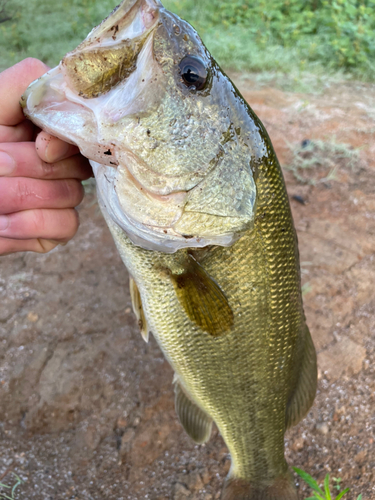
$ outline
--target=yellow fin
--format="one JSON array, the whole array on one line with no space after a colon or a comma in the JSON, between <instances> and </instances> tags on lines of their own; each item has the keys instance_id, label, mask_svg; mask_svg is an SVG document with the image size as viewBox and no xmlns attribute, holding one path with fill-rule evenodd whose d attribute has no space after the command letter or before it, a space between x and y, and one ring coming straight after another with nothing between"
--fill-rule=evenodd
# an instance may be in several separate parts
<instances>
[{"instance_id":1,"label":"yellow fin","mask_svg":"<svg viewBox=\"0 0 375 500\"><path fill-rule=\"evenodd\" d=\"M219 336L228 332L233 324L233 313L227 299L221 289L213 279L194 258L192 255L188 255L188 263L184 272L180 274L172 274L173 282L177 296L186 313L190 319L204 330L214 336Z\"/></svg>"},{"instance_id":2,"label":"yellow fin","mask_svg":"<svg viewBox=\"0 0 375 500\"><path fill-rule=\"evenodd\" d=\"M201 444L207 442L210 438L212 426L212 419L192 401L185 391L180 385L177 378L175 382L175 408L181 424L189 436L197 443Z\"/></svg>"},{"instance_id":3,"label":"yellow fin","mask_svg":"<svg viewBox=\"0 0 375 500\"><path fill-rule=\"evenodd\" d=\"M146 343L149 339L149 331L147 322L144 313L142 305L141 297L137 286L133 278L130 276L129 283L130 292L132 303L133 311L137 319L141 334Z\"/></svg>"},{"instance_id":4,"label":"yellow fin","mask_svg":"<svg viewBox=\"0 0 375 500\"><path fill-rule=\"evenodd\" d=\"M317 387L317 360L315 348L308 328L306 325L306 332L305 345L302 363L297 384L292 396L289 401L286 410L286 428L296 425L308 412L314 400Z\"/></svg>"}]
</instances>

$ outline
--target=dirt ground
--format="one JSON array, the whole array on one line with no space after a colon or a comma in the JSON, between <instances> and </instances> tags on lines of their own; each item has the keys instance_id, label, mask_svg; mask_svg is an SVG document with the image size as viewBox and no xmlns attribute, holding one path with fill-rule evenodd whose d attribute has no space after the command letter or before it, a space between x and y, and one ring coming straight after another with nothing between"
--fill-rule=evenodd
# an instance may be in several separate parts
<instances>
[{"instance_id":1,"label":"dirt ground","mask_svg":"<svg viewBox=\"0 0 375 500\"><path fill-rule=\"evenodd\" d=\"M127 274L100 213L93 188L80 208L81 227L73 242L46 255L20 254L1 258L0 268L0 481L15 485L14 471L25 481L14 494L16 499L61 500L126 500L210 500L219 498L222 484L230 463L226 447L216 429L207 445L197 446L184 433L174 412L172 373L153 338L146 344L141 337L131 309ZM375 86L350 83L328 86L319 94L296 94L284 92L272 86L262 87L240 75L233 77L250 104L266 125L283 167L292 161L291 147L319 139L328 142L345 143L358 149L360 157L352 166L338 159L334 176L311 185L298 183L291 171L284 170L299 238L305 310L319 358L319 390L313 407L306 418L286 435L286 454L288 462L305 470L321 481L327 472L342 479L341 484L352 488L346 499L353 500L362 492L364 500L375 499L375 127ZM308 490L300 483L300 498L306 498ZM313 178L324 165L306 172Z\"/></svg>"}]
</instances>

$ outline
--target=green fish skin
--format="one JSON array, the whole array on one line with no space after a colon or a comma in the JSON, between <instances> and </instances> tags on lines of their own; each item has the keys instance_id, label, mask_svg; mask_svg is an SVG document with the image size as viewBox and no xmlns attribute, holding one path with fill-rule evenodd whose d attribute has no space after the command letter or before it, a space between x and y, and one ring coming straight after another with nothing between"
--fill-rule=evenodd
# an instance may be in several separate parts
<instances>
[{"instance_id":1,"label":"green fish skin","mask_svg":"<svg viewBox=\"0 0 375 500\"><path fill-rule=\"evenodd\" d=\"M97 181L99 203L122 259L131 274L130 289L134 309L144 340L151 331L176 374L174 379L176 411L182 426L198 444L209 440L213 422L217 426L230 452L232 463L222 494L222 500L298 500L297 492L284 457L284 432L306 415L315 397L317 375L315 350L305 319L302 301L297 240L282 173L270 140L260 121L213 59L192 27L167 10L156 0L126 0L56 67L30 86L21 101L25 114L39 126L57 136L79 146L82 153L91 160Z\"/></svg>"}]
</instances>

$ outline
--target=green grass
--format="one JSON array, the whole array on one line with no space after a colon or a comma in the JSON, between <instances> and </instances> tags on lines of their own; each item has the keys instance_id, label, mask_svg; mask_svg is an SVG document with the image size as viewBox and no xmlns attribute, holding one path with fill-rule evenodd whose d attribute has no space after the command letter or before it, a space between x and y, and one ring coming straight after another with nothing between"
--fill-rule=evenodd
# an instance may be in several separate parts
<instances>
[{"instance_id":1,"label":"green grass","mask_svg":"<svg viewBox=\"0 0 375 500\"><path fill-rule=\"evenodd\" d=\"M331 2L320 0L274 0L254 2L247 0L164 0L164 5L193 24L199 32L208 48L221 65L228 69L251 72L269 72L299 79L304 73L314 73L324 78L339 71L364 80L375 80L375 45L372 34L375 27L375 0L338 0ZM6 13L12 16L11 20L0 24L0 69L4 69L28 56L38 57L51 66L56 65L64 54L78 45L94 25L98 24L116 5L116 0L64 0L57 2L46 0L13 0L6 5ZM312 11L314 5L319 7Z\"/></svg>"},{"instance_id":2,"label":"green grass","mask_svg":"<svg viewBox=\"0 0 375 500\"><path fill-rule=\"evenodd\" d=\"M13 475L15 481L13 485L7 485L1 482L0 483L0 500L15 500L15 495L18 488L23 482L21 478L16 474L12 471L12 477ZM7 492L2 492L5 490Z\"/></svg>"},{"instance_id":3,"label":"green grass","mask_svg":"<svg viewBox=\"0 0 375 500\"><path fill-rule=\"evenodd\" d=\"M329 473L324 478L323 490L319 485L317 481L310 475L306 472L293 466L293 470L301 477L303 481L307 483L309 487L313 490L313 496L307 498L304 500L341 500L350 490L350 488L346 488L340 492L335 496L331 493L329 485L330 479ZM335 483L334 487L336 490L340 490L340 484L341 479L333 478ZM362 493L357 498L357 500L362 500Z\"/></svg>"},{"instance_id":4,"label":"green grass","mask_svg":"<svg viewBox=\"0 0 375 500\"><path fill-rule=\"evenodd\" d=\"M0 25L0 67L3 69L29 56L36 57L42 60L51 66L56 65L65 53L76 47L86 36L93 26L99 23L116 6L116 0L65 0L54 2L47 0L12 0L7 9L8 14L12 15L12 20Z\"/></svg>"}]
</instances>

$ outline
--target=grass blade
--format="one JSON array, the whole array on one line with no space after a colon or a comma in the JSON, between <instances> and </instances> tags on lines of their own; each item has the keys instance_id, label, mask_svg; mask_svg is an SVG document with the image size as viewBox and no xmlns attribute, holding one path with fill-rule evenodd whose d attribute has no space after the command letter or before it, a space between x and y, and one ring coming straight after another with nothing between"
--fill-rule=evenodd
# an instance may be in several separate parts
<instances>
[{"instance_id":1,"label":"grass blade","mask_svg":"<svg viewBox=\"0 0 375 500\"><path fill-rule=\"evenodd\" d=\"M13 471L13 475L17 481L14 486L13 485L11 492L13 498L15 492L18 487L19 486L23 483L22 479L15 473Z\"/></svg>"},{"instance_id":2,"label":"grass blade","mask_svg":"<svg viewBox=\"0 0 375 500\"><path fill-rule=\"evenodd\" d=\"M340 500L343 496L345 494L350 491L350 488L347 488L345 489L341 492L337 496L335 500Z\"/></svg>"},{"instance_id":3,"label":"grass blade","mask_svg":"<svg viewBox=\"0 0 375 500\"><path fill-rule=\"evenodd\" d=\"M358 496L357 500L362 500L362 493Z\"/></svg>"},{"instance_id":4,"label":"grass blade","mask_svg":"<svg viewBox=\"0 0 375 500\"><path fill-rule=\"evenodd\" d=\"M13 498L14 496L14 494L19 485L23 482L20 480L18 480L17 483L15 483L14 487L13 485L11 492Z\"/></svg>"},{"instance_id":5,"label":"grass blade","mask_svg":"<svg viewBox=\"0 0 375 500\"><path fill-rule=\"evenodd\" d=\"M323 499L324 500L324 493L321 489L316 481L306 472L296 467L293 467L293 469L310 487L315 491L320 494Z\"/></svg>"},{"instance_id":6,"label":"grass blade","mask_svg":"<svg viewBox=\"0 0 375 500\"><path fill-rule=\"evenodd\" d=\"M329 488L329 475L328 473L325 477L324 482L324 487L326 498L326 500L332 500Z\"/></svg>"}]
</instances>

